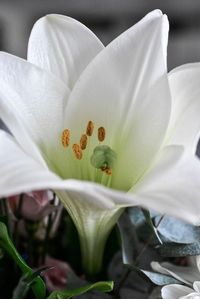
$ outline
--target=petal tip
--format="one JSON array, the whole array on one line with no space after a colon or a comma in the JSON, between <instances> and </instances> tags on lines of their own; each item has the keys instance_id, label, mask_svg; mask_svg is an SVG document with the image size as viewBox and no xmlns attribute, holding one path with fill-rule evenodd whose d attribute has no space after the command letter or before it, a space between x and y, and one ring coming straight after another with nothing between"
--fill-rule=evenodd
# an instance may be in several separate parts
<instances>
[{"instance_id":1,"label":"petal tip","mask_svg":"<svg viewBox=\"0 0 200 299\"><path fill-rule=\"evenodd\" d=\"M152 18L156 18L164 16L163 15L162 11L160 9L156 9L152 11L147 14L147 16L151 17Z\"/></svg>"}]
</instances>

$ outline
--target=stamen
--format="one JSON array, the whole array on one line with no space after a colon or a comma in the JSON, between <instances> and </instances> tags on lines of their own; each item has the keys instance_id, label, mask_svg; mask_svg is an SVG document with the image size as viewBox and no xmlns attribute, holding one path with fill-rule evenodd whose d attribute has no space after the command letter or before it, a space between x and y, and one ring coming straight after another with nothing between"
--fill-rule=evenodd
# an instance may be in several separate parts
<instances>
[{"instance_id":1,"label":"stamen","mask_svg":"<svg viewBox=\"0 0 200 299\"><path fill-rule=\"evenodd\" d=\"M75 155L75 157L79 160L83 159L82 158L82 151L80 145L76 144L73 144L72 149L73 147L73 151Z\"/></svg>"},{"instance_id":2,"label":"stamen","mask_svg":"<svg viewBox=\"0 0 200 299\"><path fill-rule=\"evenodd\" d=\"M92 136L94 128L94 123L91 121L89 121L86 129L86 133L88 136Z\"/></svg>"},{"instance_id":3,"label":"stamen","mask_svg":"<svg viewBox=\"0 0 200 299\"><path fill-rule=\"evenodd\" d=\"M81 137L80 142L80 146L82 150L85 150L87 146L87 139L88 139L86 134L83 134Z\"/></svg>"},{"instance_id":4,"label":"stamen","mask_svg":"<svg viewBox=\"0 0 200 299\"><path fill-rule=\"evenodd\" d=\"M104 141L106 133L105 128L103 127L99 127L98 130L98 139L100 142Z\"/></svg>"},{"instance_id":5,"label":"stamen","mask_svg":"<svg viewBox=\"0 0 200 299\"><path fill-rule=\"evenodd\" d=\"M70 133L69 129L65 129L62 133L62 143L63 147L68 147L70 142Z\"/></svg>"}]
</instances>

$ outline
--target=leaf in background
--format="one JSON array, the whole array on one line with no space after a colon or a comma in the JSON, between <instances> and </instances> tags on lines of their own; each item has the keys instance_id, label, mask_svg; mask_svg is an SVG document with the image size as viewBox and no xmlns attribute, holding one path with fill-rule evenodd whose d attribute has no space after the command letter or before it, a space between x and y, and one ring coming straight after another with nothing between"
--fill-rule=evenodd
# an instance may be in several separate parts
<instances>
[{"instance_id":1,"label":"leaf in background","mask_svg":"<svg viewBox=\"0 0 200 299\"><path fill-rule=\"evenodd\" d=\"M33 284L35 283L35 281L40 273L49 269L51 268L49 267L44 267L35 271L31 274L25 273L20 279L18 284L15 289L13 293L12 299L24 299L28 293L28 292Z\"/></svg>"},{"instance_id":2,"label":"leaf in background","mask_svg":"<svg viewBox=\"0 0 200 299\"><path fill-rule=\"evenodd\" d=\"M162 274L150 271L146 271L141 269L141 272L151 280L151 282L152 282L157 285L161 286L171 284L181 284L181 282L172 277L171 277L167 275Z\"/></svg>"},{"instance_id":3,"label":"leaf in background","mask_svg":"<svg viewBox=\"0 0 200 299\"><path fill-rule=\"evenodd\" d=\"M146 219L143 212L141 207L135 206L137 207L132 207L126 208L127 213L132 225L133 225L135 230L136 230L138 241L144 243L146 242L150 235L152 235L152 228L147 224ZM157 245L157 237L155 241L155 237L154 239L155 234L153 234L152 239L152 243L156 243Z\"/></svg>"},{"instance_id":4,"label":"leaf in background","mask_svg":"<svg viewBox=\"0 0 200 299\"><path fill-rule=\"evenodd\" d=\"M77 276L73 271L70 271L67 275L67 288L70 289L75 289L80 288L88 284L89 282L82 277Z\"/></svg>"},{"instance_id":5,"label":"leaf in background","mask_svg":"<svg viewBox=\"0 0 200 299\"><path fill-rule=\"evenodd\" d=\"M194 226L181 220L172 217L166 216L165 216L162 220L157 229L160 235L163 242L173 242L177 243L188 244L196 242L198 239L200 242L200 227ZM156 223L160 217L161 216L157 216L154 218Z\"/></svg>"},{"instance_id":6,"label":"leaf in background","mask_svg":"<svg viewBox=\"0 0 200 299\"><path fill-rule=\"evenodd\" d=\"M145 209L142 209L142 211L146 220L146 222L150 227L152 231L155 235L160 244L162 244L163 243L159 235L158 229L157 228L154 224L152 220L152 219L151 215L149 211ZM163 219L163 216L159 216L159 220L157 225L159 228L160 222L162 222L161 219Z\"/></svg>"},{"instance_id":7,"label":"leaf in background","mask_svg":"<svg viewBox=\"0 0 200 299\"><path fill-rule=\"evenodd\" d=\"M103 282L99 282L92 284L88 284L79 288L73 289L74 290L58 291L53 291L47 299L66 299L74 297L72 296L77 296L85 293L92 290L98 291L103 293L105 292L109 292L113 290L113 282L111 281L106 282L102 281Z\"/></svg>"},{"instance_id":8,"label":"leaf in background","mask_svg":"<svg viewBox=\"0 0 200 299\"><path fill-rule=\"evenodd\" d=\"M18 284L14 290L13 294L12 299L23 299L25 298L27 294L30 289L31 285L31 283L27 283L26 280L28 276L28 274L24 274L26 275L23 275L20 279Z\"/></svg>"},{"instance_id":9,"label":"leaf in background","mask_svg":"<svg viewBox=\"0 0 200 299\"><path fill-rule=\"evenodd\" d=\"M157 285L161 286L171 284L180 284L182 283L178 280L172 277L167 275L154 272L150 271L147 271L134 266L126 265L128 268L129 269L136 272L144 277L144 276L146 277L152 282Z\"/></svg>"},{"instance_id":10,"label":"leaf in background","mask_svg":"<svg viewBox=\"0 0 200 299\"><path fill-rule=\"evenodd\" d=\"M150 295L149 299L162 299L161 294L161 287L156 287L156 289L155 287Z\"/></svg>"},{"instance_id":11,"label":"leaf in background","mask_svg":"<svg viewBox=\"0 0 200 299\"><path fill-rule=\"evenodd\" d=\"M6 226L3 222L0 222L0 246L15 262L19 267L23 273L28 275L29 276L33 275L33 271L25 262L20 255L16 249L9 236L8 233ZM45 285L42 279L39 276L35 278L35 281L33 285L32 284L32 289L37 299L43 299L45 298L46 290Z\"/></svg>"},{"instance_id":12,"label":"leaf in background","mask_svg":"<svg viewBox=\"0 0 200 299\"><path fill-rule=\"evenodd\" d=\"M144 224L146 220L145 221L144 213L143 213L141 208L136 206L137 207L133 207L127 208L127 211L130 219L133 225L136 227Z\"/></svg>"},{"instance_id":13,"label":"leaf in background","mask_svg":"<svg viewBox=\"0 0 200 299\"><path fill-rule=\"evenodd\" d=\"M138 253L139 250L138 246L138 242L135 227L133 223L131 221L126 211L121 215L121 216L118 222L118 226L120 234L121 239L122 253L123 263L126 264L133 264L135 258Z\"/></svg>"},{"instance_id":14,"label":"leaf in background","mask_svg":"<svg viewBox=\"0 0 200 299\"><path fill-rule=\"evenodd\" d=\"M165 257L176 257L191 256L200 255L200 242L195 242L197 243L187 244L175 244L173 243L169 244L165 244L161 246L158 247L161 255Z\"/></svg>"}]
</instances>

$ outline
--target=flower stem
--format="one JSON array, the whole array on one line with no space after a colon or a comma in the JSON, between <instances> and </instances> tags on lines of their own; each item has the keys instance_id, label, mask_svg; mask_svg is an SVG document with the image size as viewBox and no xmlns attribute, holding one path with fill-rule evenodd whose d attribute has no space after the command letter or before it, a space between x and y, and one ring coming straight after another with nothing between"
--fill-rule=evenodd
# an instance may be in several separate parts
<instances>
[{"instance_id":1,"label":"flower stem","mask_svg":"<svg viewBox=\"0 0 200 299\"><path fill-rule=\"evenodd\" d=\"M108 235L109 234L104 234L100 233L102 234L96 234L91 236L87 235L82 236L79 234L81 250L82 258L82 264L84 272L90 279L100 272L101 270L102 264L105 245Z\"/></svg>"},{"instance_id":2,"label":"flower stem","mask_svg":"<svg viewBox=\"0 0 200 299\"><path fill-rule=\"evenodd\" d=\"M83 269L88 277L93 277L101 271L104 249L107 239L112 229L116 223L119 217L125 209L117 206L112 209L100 208L94 204L85 200L83 196L75 195L71 199L68 194L60 191L56 191L57 196L58 196L67 210L77 229L79 236L80 243L82 256L82 261Z\"/></svg>"},{"instance_id":3,"label":"flower stem","mask_svg":"<svg viewBox=\"0 0 200 299\"><path fill-rule=\"evenodd\" d=\"M91 218L86 221L83 226L77 226L80 242L82 258L82 264L84 272L88 277L93 278L101 271L103 259L105 245L108 237L112 229L116 223L123 210L124 209L117 209L114 211L107 211L103 213L98 213L96 210L96 214L93 219Z\"/></svg>"}]
</instances>

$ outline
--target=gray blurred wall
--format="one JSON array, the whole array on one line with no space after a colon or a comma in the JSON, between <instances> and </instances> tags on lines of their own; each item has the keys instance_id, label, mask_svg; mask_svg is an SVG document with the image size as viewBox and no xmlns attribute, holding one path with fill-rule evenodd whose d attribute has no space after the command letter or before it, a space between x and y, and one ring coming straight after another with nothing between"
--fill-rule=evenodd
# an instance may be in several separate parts
<instances>
[{"instance_id":1,"label":"gray blurred wall","mask_svg":"<svg viewBox=\"0 0 200 299\"><path fill-rule=\"evenodd\" d=\"M0 49L22 57L26 57L26 53L28 38L32 27L35 21L40 17L49 13L59 13L68 15L81 21L96 33L103 42L107 44L119 34L142 18L147 13L153 9L159 8L168 15L170 22L170 35L168 53L168 63L169 69L181 64L188 62L200 61L200 0L120 0L31 0L0 0Z\"/></svg>"},{"instance_id":2,"label":"gray blurred wall","mask_svg":"<svg viewBox=\"0 0 200 299\"><path fill-rule=\"evenodd\" d=\"M168 15L170 23L170 30L168 50L168 70L185 63L200 61L200 0L0 0L0 50L6 51L21 57L26 57L27 43L32 26L37 19L49 13L58 13L67 15L75 18L82 22L96 33L96 34L103 42L106 45L114 38L141 19L145 14L154 9L158 8ZM200 142L198 148L198 154L200 157ZM0 120L0 127L2 126Z\"/></svg>"}]
</instances>

